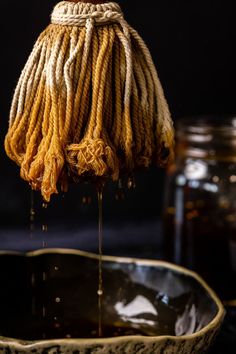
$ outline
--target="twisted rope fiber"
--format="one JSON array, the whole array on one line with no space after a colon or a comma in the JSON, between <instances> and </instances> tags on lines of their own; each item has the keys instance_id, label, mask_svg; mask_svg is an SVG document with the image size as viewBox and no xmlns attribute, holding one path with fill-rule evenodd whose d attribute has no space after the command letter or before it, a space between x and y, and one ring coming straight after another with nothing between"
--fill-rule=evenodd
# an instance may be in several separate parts
<instances>
[{"instance_id":1,"label":"twisted rope fiber","mask_svg":"<svg viewBox=\"0 0 236 354\"><path fill-rule=\"evenodd\" d=\"M109 3L96 5L63 1L56 5L51 17L51 23L39 37L21 75L16 88L11 107L8 132L5 139L5 148L8 156L20 166L20 174L35 190L40 190L45 200L49 201L53 193L58 193L58 185L64 191L68 189L68 179L82 177L110 177L116 180L123 174L131 173L135 168L147 167L154 162L165 166L173 157L174 132L172 122L166 100L149 51L145 44L136 31L127 24L117 3ZM163 150L169 152L164 157Z\"/></svg>"}]
</instances>

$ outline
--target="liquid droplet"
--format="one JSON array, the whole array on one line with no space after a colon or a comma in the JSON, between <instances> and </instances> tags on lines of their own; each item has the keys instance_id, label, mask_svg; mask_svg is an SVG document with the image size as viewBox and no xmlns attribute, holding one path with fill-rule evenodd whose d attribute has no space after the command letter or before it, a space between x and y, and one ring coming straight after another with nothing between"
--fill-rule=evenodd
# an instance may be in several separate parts
<instances>
[{"instance_id":1,"label":"liquid droplet","mask_svg":"<svg viewBox=\"0 0 236 354\"><path fill-rule=\"evenodd\" d=\"M34 197L34 192L31 188L30 201L30 236L31 240L33 239L35 228L35 216L36 212L35 214Z\"/></svg>"},{"instance_id":2,"label":"liquid droplet","mask_svg":"<svg viewBox=\"0 0 236 354\"><path fill-rule=\"evenodd\" d=\"M46 225L42 225L42 230L43 232L47 232L48 230L48 226Z\"/></svg>"},{"instance_id":3,"label":"liquid droplet","mask_svg":"<svg viewBox=\"0 0 236 354\"><path fill-rule=\"evenodd\" d=\"M47 246L47 242L45 241L43 241L43 248L46 248Z\"/></svg>"},{"instance_id":4,"label":"liquid droplet","mask_svg":"<svg viewBox=\"0 0 236 354\"><path fill-rule=\"evenodd\" d=\"M46 309L43 305L42 312L43 318L47 317L46 316Z\"/></svg>"},{"instance_id":5,"label":"liquid droplet","mask_svg":"<svg viewBox=\"0 0 236 354\"><path fill-rule=\"evenodd\" d=\"M136 188L136 184L133 176L132 176L128 178L128 182L127 185L128 189L135 189Z\"/></svg>"},{"instance_id":6,"label":"liquid droplet","mask_svg":"<svg viewBox=\"0 0 236 354\"><path fill-rule=\"evenodd\" d=\"M82 204L86 205L90 205L92 201L92 200L91 196L83 196L82 199Z\"/></svg>"},{"instance_id":7,"label":"liquid droplet","mask_svg":"<svg viewBox=\"0 0 236 354\"><path fill-rule=\"evenodd\" d=\"M123 184L122 179L119 179L118 182L118 189L123 189Z\"/></svg>"},{"instance_id":8,"label":"liquid droplet","mask_svg":"<svg viewBox=\"0 0 236 354\"><path fill-rule=\"evenodd\" d=\"M34 286L35 284L35 275L36 274L32 273L31 278L31 285Z\"/></svg>"},{"instance_id":9,"label":"liquid droplet","mask_svg":"<svg viewBox=\"0 0 236 354\"><path fill-rule=\"evenodd\" d=\"M45 235L48 231L48 226L47 221L48 223L47 216L48 216L47 213L48 203L43 200L42 203L42 224L41 229L42 227L42 231ZM43 244L43 248L46 248L47 247L47 243L45 239L44 239L42 243Z\"/></svg>"},{"instance_id":10,"label":"liquid droplet","mask_svg":"<svg viewBox=\"0 0 236 354\"><path fill-rule=\"evenodd\" d=\"M121 201L125 199L125 192L122 190L117 190L116 195L115 193L115 197L116 201Z\"/></svg>"}]
</instances>

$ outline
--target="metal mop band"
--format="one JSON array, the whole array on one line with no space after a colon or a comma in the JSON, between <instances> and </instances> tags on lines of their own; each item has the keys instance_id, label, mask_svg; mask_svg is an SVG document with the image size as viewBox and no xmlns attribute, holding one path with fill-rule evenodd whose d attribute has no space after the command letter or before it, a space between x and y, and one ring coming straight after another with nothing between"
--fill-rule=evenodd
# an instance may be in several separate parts
<instances>
[{"instance_id":1,"label":"metal mop band","mask_svg":"<svg viewBox=\"0 0 236 354\"><path fill-rule=\"evenodd\" d=\"M58 184L63 190L67 189L68 176L83 177L110 177L116 180L123 174L132 172L136 167L147 167L153 162L163 165L169 162L173 157L174 132L168 106L149 51L144 42L135 30L125 21L118 3L109 3L96 5L63 1L56 6L52 14L52 22L40 36L37 41L22 73L15 91L10 114L9 128L5 141L5 148L8 156L20 166L21 177L28 181L33 189L40 190L45 200L49 201L52 194L58 192Z\"/></svg>"}]
</instances>

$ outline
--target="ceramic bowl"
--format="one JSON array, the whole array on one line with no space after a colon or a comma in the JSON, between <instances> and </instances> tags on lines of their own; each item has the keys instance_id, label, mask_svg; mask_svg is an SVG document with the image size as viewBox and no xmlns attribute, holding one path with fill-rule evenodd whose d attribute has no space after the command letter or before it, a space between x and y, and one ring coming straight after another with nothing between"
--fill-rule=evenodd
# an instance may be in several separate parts
<instances>
[{"instance_id":1,"label":"ceramic bowl","mask_svg":"<svg viewBox=\"0 0 236 354\"><path fill-rule=\"evenodd\" d=\"M224 317L224 308L215 294L198 275L183 268L160 261L122 258L103 256L103 295L100 316L98 309L98 256L80 251L56 249L47 249L24 254L18 253L0 252L0 279L1 283L0 302L0 353L65 354L98 354L102 353L115 354L189 354L206 353L219 330ZM99 315L102 323L103 338L97 338Z\"/></svg>"}]
</instances>

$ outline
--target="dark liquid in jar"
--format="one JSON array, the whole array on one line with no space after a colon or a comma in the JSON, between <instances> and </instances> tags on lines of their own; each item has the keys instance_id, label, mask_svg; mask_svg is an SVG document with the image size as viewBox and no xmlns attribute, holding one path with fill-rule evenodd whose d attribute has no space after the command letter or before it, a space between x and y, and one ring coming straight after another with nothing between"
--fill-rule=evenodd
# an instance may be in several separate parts
<instances>
[{"instance_id":1,"label":"dark liquid in jar","mask_svg":"<svg viewBox=\"0 0 236 354\"><path fill-rule=\"evenodd\" d=\"M165 217L165 246L167 260L171 261L189 268L199 273L219 295L224 300L231 300L236 298L236 228L232 227L233 217L236 221L236 216L227 212L223 213L220 209L216 212L211 205L205 205L203 201L187 202L182 214L182 221L176 219L176 210L173 208L168 208Z\"/></svg>"}]
</instances>

